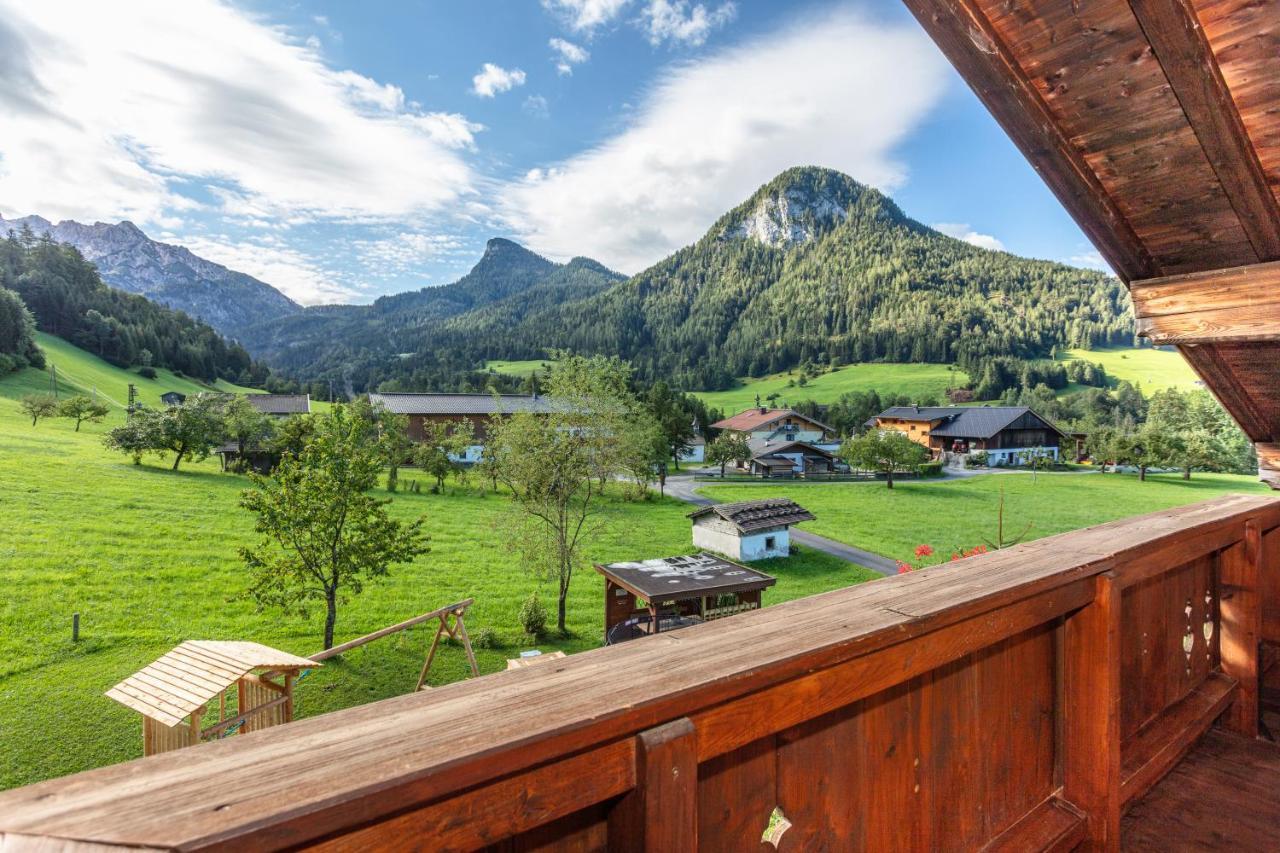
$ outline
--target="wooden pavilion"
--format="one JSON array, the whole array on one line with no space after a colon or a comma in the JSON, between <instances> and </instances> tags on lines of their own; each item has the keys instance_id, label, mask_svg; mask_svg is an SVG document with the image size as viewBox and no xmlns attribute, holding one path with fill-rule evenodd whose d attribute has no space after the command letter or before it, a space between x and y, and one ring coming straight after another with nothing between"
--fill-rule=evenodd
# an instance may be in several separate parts
<instances>
[{"instance_id":1,"label":"wooden pavilion","mask_svg":"<svg viewBox=\"0 0 1280 853\"><path fill-rule=\"evenodd\" d=\"M605 642L611 644L760 608L763 590L775 584L776 578L742 565L705 552L700 554L594 565L605 578Z\"/></svg>"},{"instance_id":2,"label":"wooden pavilion","mask_svg":"<svg viewBox=\"0 0 1280 853\"><path fill-rule=\"evenodd\" d=\"M177 752L0 792L0 845L18 849L407 849L427 838L438 849L708 851L751 849L1062 851L1272 850L1280 848L1280 748L1258 737L1278 686L1274 664L1280 639L1280 499L1232 495L1029 542L954 563L796 600L635 643L572 655L554 666L534 667L316 717L207 749L194 761ZM1143 333L1176 346L1257 445L1262 479L1280 487L1280 4L1275 0L903 0L1131 290ZM236 792L214 810L208 790Z\"/></svg>"},{"instance_id":3,"label":"wooden pavilion","mask_svg":"<svg viewBox=\"0 0 1280 853\"><path fill-rule=\"evenodd\" d=\"M293 687L300 670L321 666L317 662L252 642L234 641L186 641L106 692L107 696L143 715L144 756L166 752L220 737L234 729L242 733L263 729L293 720ZM205 711L212 700L218 699L218 723L202 730ZM234 713L228 718L228 695L235 688Z\"/></svg>"}]
</instances>

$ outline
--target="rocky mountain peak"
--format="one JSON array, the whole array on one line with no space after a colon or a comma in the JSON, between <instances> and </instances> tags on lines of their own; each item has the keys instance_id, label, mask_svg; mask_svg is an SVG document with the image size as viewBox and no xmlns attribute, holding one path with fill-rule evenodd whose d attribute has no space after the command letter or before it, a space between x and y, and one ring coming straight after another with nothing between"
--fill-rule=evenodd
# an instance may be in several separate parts
<instances>
[{"instance_id":1,"label":"rocky mountain peak","mask_svg":"<svg viewBox=\"0 0 1280 853\"><path fill-rule=\"evenodd\" d=\"M751 239L774 248L785 248L814 241L848 218L850 207L866 194L876 192L846 175L834 170L816 167L796 167L785 171L759 189L743 205L731 212L720 233L726 239Z\"/></svg>"}]
</instances>

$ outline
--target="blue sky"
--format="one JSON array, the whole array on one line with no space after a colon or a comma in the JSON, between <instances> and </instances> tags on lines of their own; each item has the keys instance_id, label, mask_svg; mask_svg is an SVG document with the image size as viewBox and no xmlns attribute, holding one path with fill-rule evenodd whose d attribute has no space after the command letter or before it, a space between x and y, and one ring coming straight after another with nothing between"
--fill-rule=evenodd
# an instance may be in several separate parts
<instances>
[{"instance_id":1,"label":"blue sky","mask_svg":"<svg viewBox=\"0 0 1280 853\"><path fill-rule=\"evenodd\" d=\"M121 5L0 0L0 215L111 221L130 218L152 235L259 277L304 302L369 301L378 295L453 281L474 263L489 236L508 236L558 260L582 253L631 274L700 236L719 215L787 166L813 164L837 168L890 193L911 216L982 246L1091 266L1102 263L1081 233L897 0L403 0L367 3L188 0L182 4L145 0Z\"/></svg>"}]
</instances>

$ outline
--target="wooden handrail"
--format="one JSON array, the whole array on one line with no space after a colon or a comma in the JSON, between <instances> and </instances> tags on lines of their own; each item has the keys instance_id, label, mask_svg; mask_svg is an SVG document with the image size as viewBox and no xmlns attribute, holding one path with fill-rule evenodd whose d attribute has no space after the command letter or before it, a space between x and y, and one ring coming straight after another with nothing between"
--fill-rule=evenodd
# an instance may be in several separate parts
<instances>
[{"instance_id":1,"label":"wooden handrail","mask_svg":"<svg viewBox=\"0 0 1280 853\"><path fill-rule=\"evenodd\" d=\"M785 745L836 734L811 727L823 718L852 724L887 701L957 702L940 720L976 712L974 687L951 687L954 677L1000 678L1001 655L1019 655L1005 694L984 700L983 714L1002 714L1028 702L1055 701L1058 710L1035 705L1016 712L1024 722L991 725L1001 737L1028 724L1034 706L1058 715L1098 713L1106 702L1063 703L1053 679L1054 634L1065 618L1097 606L1097 576L1112 572L1113 602L1121 590L1146 590L1170 571L1184 572L1245 540L1246 524L1257 531L1248 553L1280 526L1280 499L1233 496L1055 536L951 564L801 599L675 632L577 654L550 665L498 673L209 744L0 793L0 833L174 849L268 848L323 842L343 850L363 845L394 848L430 836L442 848L480 847L557 820L580 820L593 833L635 826L635 805L698 796L774 797L771 785L702 791L731 769L756 768L754 756L782 762ZM668 790L643 800L613 799L634 790L667 758L657 736L636 736L683 719L691 725L692 754L699 768L699 785ZM1064 837L1075 837L1086 828L1068 824L1091 807L1115 809L1123 779L1117 764L1089 802L1018 806L986 839L1008 835L1015 822L1035 812ZM800 813L819 792L812 785L784 788L781 763L775 772L778 804L793 826L787 834L816 831ZM1093 634L1116 615L1077 620L1078 666L1086 666ZM832 757L882 753L821 748L786 772ZM946 765L908 764L899 772L946 774ZM1089 724L1081 737L1106 738L1115 729ZM1221 694L1178 732L1221 707ZM913 719L909 705L882 725ZM773 803L739 802L743 815ZM927 743L909 747L923 758L933 754ZM866 781L888 784L892 774L870 774ZM860 737L881 737L881 722Z\"/></svg>"}]
</instances>

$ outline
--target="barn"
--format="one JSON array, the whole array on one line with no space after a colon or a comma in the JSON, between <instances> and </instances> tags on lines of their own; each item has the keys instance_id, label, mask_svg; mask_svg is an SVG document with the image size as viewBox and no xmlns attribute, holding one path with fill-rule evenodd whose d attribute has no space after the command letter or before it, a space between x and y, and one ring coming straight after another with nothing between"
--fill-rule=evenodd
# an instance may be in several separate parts
<instances>
[{"instance_id":1,"label":"barn","mask_svg":"<svg viewBox=\"0 0 1280 853\"><path fill-rule=\"evenodd\" d=\"M689 514L693 527L693 542L695 546L723 554L733 559L755 560L789 556L790 552L790 540L789 529L792 524L816 519L814 515L789 499L780 497L702 507Z\"/></svg>"}]
</instances>

